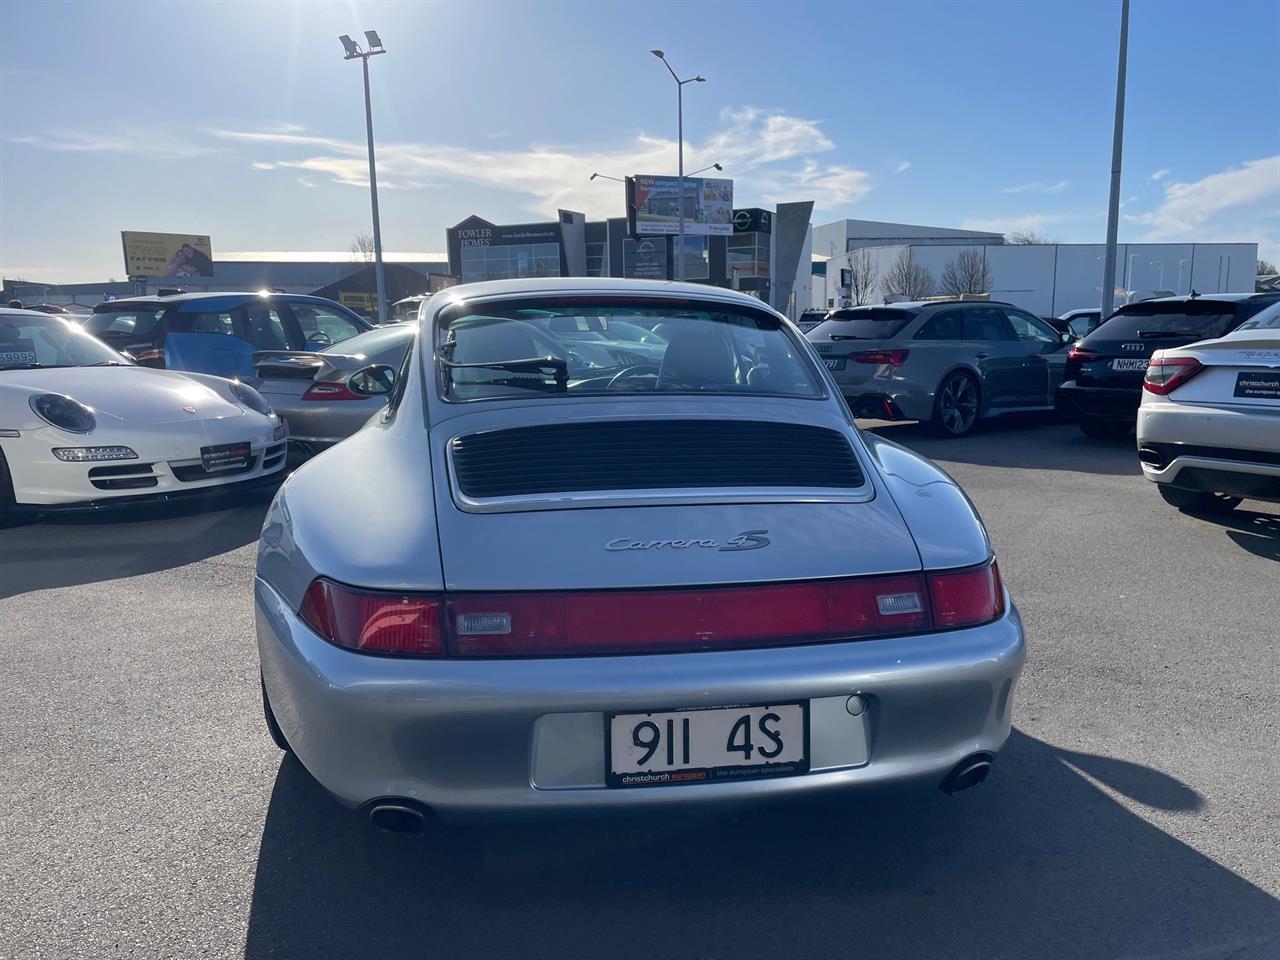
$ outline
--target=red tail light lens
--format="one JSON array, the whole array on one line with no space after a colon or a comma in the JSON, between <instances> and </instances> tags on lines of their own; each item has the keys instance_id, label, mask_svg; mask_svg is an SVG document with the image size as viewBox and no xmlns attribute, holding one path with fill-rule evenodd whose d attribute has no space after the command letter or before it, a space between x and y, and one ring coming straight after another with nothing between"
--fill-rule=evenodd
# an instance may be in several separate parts
<instances>
[{"instance_id":1,"label":"red tail light lens","mask_svg":"<svg viewBox=\"0 0 1280 960\"><path fill-rule=\"evenodd\" d=\"M1143 386L1145 390L1157 395L1167 395L1180 386L1184 384L1204 369L1203 365L1197 359L1189 357L1169 357L1152 360L1146 370Z\"/></svg>"},{"instance_id":2,"label":"red tail light lens","mask_svg":"<svg viewBox=\"0 0 1280 960\"><path fill-rule=\"evenodd\" d=\"M339 401L364 399L361 395L351 391L345 383L327 382L318 382L310 385L301 397L302 401Z\"/></svg>"},{"instance_id":3,"label":"red tail light lens","mask_svg":"<svg viewBox=\"0 0 1280 960\"><path fill-rule=\"evenodd\" d=\"M701 651L871 638L977 625L999 617L1005 610L998 572L993 563L980 569L926 575L915 574L760 586L670 590L557 592L440 595L411 595L355 590L319 578L310 585L299 612L305 624L333 643L356 651L414 656L456 655L461 657L584 655Z\"/></svg>"},{"instance_id":4,"label":"red tail light lens","mask_svg":"<svg viewBox=\"0 0 1280 960\"><path fill-rule=\"evenodd\" d=\"M952 628L977 625L997 618L1004 613L1003 589L997 564L993 561L984 567L964 571L929 575L929 585L934 622L938 628Z\"/></svg>"},{"instance_id":5,"label":"red tail light lens","mask_svg":"<svg viewBox=\"0 0 1280 960\"><path fill-rule=\"evenodd\" d=\"M355 590L323 579L316 579L308 589L299 610L300 617L313 630L334 644L361 652L419 656L436 656L444 653L443 633L441 626L441 604L438 597Z\"/></svg>"},{"instance_id":6,"label":"red tail light lens","mask_svg":"<svg viewBox=\"0 0 1280 960\"><path fill-rule=\"evenodd\" d=\"M851 358L857 363L881 365L888 365L894 367L901 367L909 355L909 351L904 349L898 350L877 350L854 353Z\"/></svg>"},{"instance_id":7,"label":"red tail light lens","mask_svg":"<svg viewBox=\"0 0 1280 960\"><path fill-rule=\"evenodd\" d=\"M1084 363L1099 359L1099 354L1094 351L1073 346L1069 349L1065 365L1064 376L1065 381L1075 379Z\"/></svg>"}]
</instances>

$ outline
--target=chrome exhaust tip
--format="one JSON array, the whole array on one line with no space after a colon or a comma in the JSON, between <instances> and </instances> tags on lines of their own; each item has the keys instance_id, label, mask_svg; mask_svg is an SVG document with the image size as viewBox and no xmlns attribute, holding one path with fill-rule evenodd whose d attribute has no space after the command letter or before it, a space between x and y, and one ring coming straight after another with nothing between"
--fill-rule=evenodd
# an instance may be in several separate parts
<instances>
[{"instance_id":1,"label":"chrome exhaust tip","mask_svg":"<svg viewBox=\"0 0 1280 960\"><path fill-rule=\"evenodd\" d=\"M412 801L393 800L384 800L373 803L369 808L368 814L370 825L381 832L413 836L423 836L428 830L428 814L426 810Z\"/></svg>"},{"instance_id":2,"label":"chrome exhaust tip","mask_svg":"<svg viewBox=\"0 0 1280 960\"><path fill-rule=\"evenodd\" d=\"M952 796L960 792L976 786L983 782L990 773L994 760L994 755L987 752L979 752L971 755L963 759L949 772L940 785L940 789L945 793Z\"/></svg>"}]
</instances>

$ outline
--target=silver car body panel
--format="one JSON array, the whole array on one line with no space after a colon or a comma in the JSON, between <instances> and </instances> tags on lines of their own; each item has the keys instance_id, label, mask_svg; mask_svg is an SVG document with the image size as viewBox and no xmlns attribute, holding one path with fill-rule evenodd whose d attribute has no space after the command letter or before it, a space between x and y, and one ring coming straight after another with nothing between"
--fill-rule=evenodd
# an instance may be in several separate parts
<instances>
[{"instance_id":1,"label":"silver car body panel","mask_svg":"<svg viewBox=\"0 0 1280 960\"><path fill-rule=\"evenodd\" d=\"M755 396L535 398L446 403L437 391L430 326L437 311L459 297L583 293L666 295L762 307L740 294L696 285L568 279L469 285L444 291L423 305L421 332L399 402L341 445L309 461L287 479L269 510L260 542L256 593L258 638L264 681L275 715L299 758L328 789L352 806L380 796L410 796L451 815L696 804L719 799L777 796L917 777L938 777L969 753L998 749L1009 733L1011 695L1024 658L1023 626L1009 601L1002 618L980 627L884 639L697 653L500 659L411 659L368 656L333 646L304 625L297 613L309 583L317 576L364 588L397 591L518 591L766 583L965 567L989 561L992 551L977 512L948 476L922 456L856 430L816 356L793 329L829 394L815 401ZM845 435L866 477L864 488L852 491L800 490L787 502L739 490L681 491L681 502L645 501L643 490L627 503L506 503L500 511L477 510L456 498L445 448L451 438L477 430L610 416L768 419L824 426ZM606 789L600 747L605 713L789 700L810 702L812 772L801 776L677 787ZM728 552L687 543L692 540L716 540L767 529L768 547ZM626 537L670 543L654 549L609 550L606 544ZM859 692L872 704L860 720L834 708Z\"/></svg>"}]
</instances>

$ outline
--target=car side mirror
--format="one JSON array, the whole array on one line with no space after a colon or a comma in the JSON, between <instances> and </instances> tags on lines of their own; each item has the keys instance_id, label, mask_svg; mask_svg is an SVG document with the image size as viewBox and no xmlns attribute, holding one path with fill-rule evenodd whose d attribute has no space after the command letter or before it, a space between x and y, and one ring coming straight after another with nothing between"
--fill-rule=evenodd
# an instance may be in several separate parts
<instances>
[{"instance_id":1,"label":"car side mirror","mask_svg":"<svg viewBox=\"0 0 1280 960\"><path fill-rule=\"evenodd\" d=\"M1060 340L1062 345L1067 345L1073 343L1077 338L1071 331L1065 331L1060 334Z\"/></svg>"},{"instance_id":2,"label":"car side mirror","mask_svg":"<svg viewBox=\"0 0 1280 960\"><path fill-rule=\"evenodd\" d=\"M385 365L373 365L360 369L349 378L348 387L352 392L364 396L381 396L390 394L395 386L396 372L392 367Z\"/></svg>"}]
</instances>

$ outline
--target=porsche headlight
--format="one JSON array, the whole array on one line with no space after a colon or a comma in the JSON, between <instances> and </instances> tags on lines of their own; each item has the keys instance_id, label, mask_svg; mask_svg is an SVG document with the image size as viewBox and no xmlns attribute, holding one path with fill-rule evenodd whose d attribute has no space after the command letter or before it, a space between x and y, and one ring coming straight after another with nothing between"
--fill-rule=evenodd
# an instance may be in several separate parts
<instances>
[{"instance_id":1,"label":"porsche headlight","mask_svg":"<svg viewBox=\"0 0 1280 960\"><path fill-rule=\"evenodd\" d=\"M69 432L83 434L91 432L96 427L96 420L90 408L67 396L56 394L41 394L31 397L30 402L31 409L42 419L53 426Z\"/></svg>"},{"instance_id":2,"label":"porsche headlight","mask_svg":"<svg viewBox=\"0 0 1280 960\"><path fill-rule=\"evenodd\" d=\"M274 410L257 391L243 383L233 380L230 385L231 392L241 405L261 415L268 417L274 416Z\"/></svg>"}]
</instances>

